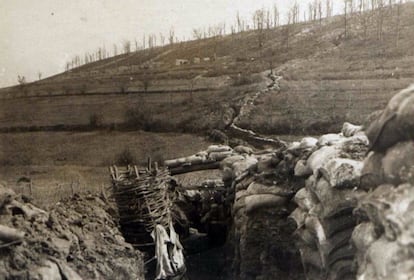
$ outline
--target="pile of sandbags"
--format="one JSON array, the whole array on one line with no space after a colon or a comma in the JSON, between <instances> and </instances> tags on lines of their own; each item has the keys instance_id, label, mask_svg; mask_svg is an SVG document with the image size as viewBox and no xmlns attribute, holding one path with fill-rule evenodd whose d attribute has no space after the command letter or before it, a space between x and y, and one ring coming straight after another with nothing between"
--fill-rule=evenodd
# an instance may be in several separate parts
<instances>
[{"instance_id":1,"label":"pile of sandbags","mask_svg":"<svg viewBox=\"0 0 414 280\"><path fill-rule=\"evenodd\" d=\"M352 213L357 204L359 198L363 192L358 189L363 164L361 160L368 147L368 140L359 127L345 122L343 130L340 134L329 134L321 136L316 143L317 148L309 156L298 161L295 167L295 175L306 178L305 187L299 190L293 199L298 207L289 215L296 226L295 236L297 237L297 245L300 251L303 265L307 279L354 279L355 272L352 266L355 251L350 242L351 235L356 223L356 219Z\"/></svg>"},{"instance_id":2,"label":"pile of sandbags","mask_svg":"<svg viewBox=\"0 0 414 280\"><path fill-rule=\"evenodd\" d=\"M353 234L353 241L357 250L358 278L366 280L375 279L414 279L413 245L414 241L414 188L414 87L412 86L397 94L390 100L382 114L369 125L367 133L371 143L370 148L371 152L365 160L362 172L361 187L370 192L360 201L357 213L361 216L362 223L358 225Z\"/></svg>"},{"instance_id":3,"label":"pile of sandbags","mask_svg":"<svg viewBox=\"0 0 414 280\"><path fill-rule=\"evenodd\" d=\"M300 265L300 258L291 236L294 229L289 223L286 218L293 209L291 199L294 194L289 184L283 184L277 183L276 172L280 160L277 153L287 153L283 151L268 151L261 154L228 157L222 163L224 181L230 180L232 188L235 192L234 203L232 209L233 223L231 237L234 247L233 275L235 279L299 279L302 272Z\"/></svg>"},{"instance_id":4,"label":"pile of sandbags","mask_svg":"<svg viewBox=\"0 0 414 280\"><path fill-rule=\"evenodd\" d=\"M139 279L143 279L144 275L143 261L140 253L134 250L132 246L124 241L110 212L114 213L114 210L104 196L88 195L84 196L76 195L55 205L47 212L31 204L27 199L0 185L0 246L2 252L0 258L0 279Z\"/></svg>"}]
</instances>

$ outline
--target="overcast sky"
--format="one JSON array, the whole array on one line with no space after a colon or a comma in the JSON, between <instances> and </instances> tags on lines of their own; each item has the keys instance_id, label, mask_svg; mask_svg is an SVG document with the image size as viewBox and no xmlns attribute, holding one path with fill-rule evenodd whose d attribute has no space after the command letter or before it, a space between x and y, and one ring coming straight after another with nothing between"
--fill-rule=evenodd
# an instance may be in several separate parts
<instances>
[{"instance_id":1,"label":"overcast sky","mask_svg":"<svg viewBox=\"0 0 414 280\"><path fill-rule=\"evenodd\" d=\"M86 52L92 52L102 45L112 52L114 42L120 46L124 39L141 41L144 33L167 34L172 26L180 39L191 37L192 29L211 25L225 21L229 27L234 21L238 10L243 17L250 20L253 12L257 9L271 7L276 3L281 10L284 19L285 11L293 4L293 0L139 0L0 0L0 87L17 84L17 75L25 75L28 81L36 80L38 72L42 72L44 77L63 71L66 63L76 54L82 55ZM305 5L309 0L299 0L300 4ZM334 0L338 6L343 0Z\"/></svg>"}]
</instances>

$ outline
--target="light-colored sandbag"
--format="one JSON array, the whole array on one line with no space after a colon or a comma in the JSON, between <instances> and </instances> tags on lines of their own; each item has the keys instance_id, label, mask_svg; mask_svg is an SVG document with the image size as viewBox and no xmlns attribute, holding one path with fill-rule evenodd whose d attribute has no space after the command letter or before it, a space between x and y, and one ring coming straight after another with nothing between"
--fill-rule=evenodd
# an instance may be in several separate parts
<instances>
[{"instance_id":1,"label":"light-colored sandbag","mask_svg":"<svg viewBox=\"0 0 414 280\"><path fill-rule=\"evenodd\" d=\"M311 149L315 147L316 147L317 143L318 143L318 139L317 139L313 137L304 137L301 141L299 145L299 148L304 149Z\"/></svg>"},{"instance_id":2,"label":"light-colored sandbag","mask_svg":"<svg viewBox=\"0 0 414 280\"><path fill-rule=\"evenodd\" d=\"M247 189L247 191L250 195L257 194L269 194L278 195L282 196L286 194L286 192L282 187L276 186L268 186L261 184L257 182L252 182Z\"/></svg>"},{"instance_id":3,"label":"light-colored sandbag","mask_svg":"<svg viewBox=\"0 0 414 280\"><path fill-rule=\"evenodd\" d=\"M332 187L339 188L349 188L358 187L360 182L361 171L363 166L362 162L349 159L335 158L330 160L318 170L325 177Z\"/></svg>"},{"instance_id":4,"label":"light-colored sandbag","mask_svg":"<svg viewBox=\"0 0 414 280\"><path fill-rule=\"evenodd\" d=\"M208 159L216 161L220 161L232 155L234 153L231 151L223 151L219 152L213 152L209 153L208 158Z\"/></svg>"},{"instance_id":5,"label":"light-colored sandbag","mask_svg":"<svg viewBox=\"0 0 414 280\"><path fill-rule=\"evenodd\" d=\"M374 241L378 239L378 237L375 231L375 225L369 222L365 222L356 226L352 234L352 241L357 250L365 253L369 247Z\"/></svg>"},{"instance_id":6,"label":"light-colored sandbag","mask_svg":"<svg viewBox=\"0 0 414 280\"><path fill-rule=\"evenodd\" d=\"M287 151L292 150L299 149L300 147L300 142L296 141L295 141L291 143L290 143L288 147L287 146Z\"/></svg>"},{"instance_id":7,"label":"light-colored sandbag","mask_svg":"<svg viewBox=\"0 0 414 280\"><path fill-rule=\"evenodd\" d=\"M383 183L384 181L384 174L382 166L382 158L385 156L379 152L375 152L371 151L365 159L363 163L363 167L361 173L361 182L360 187L365 190L371 189Z\"/></svg>"},{"instance_id":8,"label":"light-colored sandbag","mask_svg":"<svg viewBox=\"0 0 414 280\"><path fill-rule=\"evenodd\" d=\"M303 188L299 190L294 197L294 201L299 207L300 208L306 211L308 211L314 207L318 202L316 197L315 196L310 190L306 188Z\"/></svg>"},{"instance_id":9,"label":"light-colored sandbag","mask_svg":"<svg viewBox=\"0 0 414 280\"><path fill-rule=\"evenodd\" d=\"M207 152L208 154L213 153L227 152L232 151L232 148L226 145L211 145L207 148Z\"/></svg>"},{"instance_id":10,"label":"light-colored sandbag","mask_svg":"<svg viewBox=\"0 0 414 280\"><path fill-rule=\"evenodd\" d=\"M239 155L232 155L227 157L223 160L222 160L220 164L220 168L223 170L225 167L232 168L232 165L236 162L241 161L245 159L245 156Z\"/></svg>"},{"instance_id":11,"label":"light-colored sandbag","mask_svg":"<svg viewBox=\"0 0 414 280\"><path fill-rule=\"evenodd\" d=\"M272 207L270 208L281 206L285 204L287 200L285 197L278 196L269 194L260 194L256 195L252 195L248 196L245 198L246 208L246 213L249 214L259 209L263 208L267 208Z\"/></svg>"},{"instance_id":12,"label":"light-colored sandbag","mask_svg":"<svg viewBox=\"0 0 414 280\"><path fill-rule=\"evenodd\" d=\"M192 165L200 164L204 162L206 159L205 157L194 155L186 157L186 163L188 163Z\"/></svg>"},{"instance_id":13,"label":"light-colored sandbag","mask_svg":"<svg viewBox=\"0 0 414 280\"><path fill-rule=\"evenodd\" d=\"M317 145L321 147L322 146L329 146L334 145L340 143L346 139L346 138L339 134L324 134L326 135L322 135L318 140Z\"/></svg>"},{"instance_id":14,"label":"light-colored sandbag","mask_svg":"<svg viewBox=\"0 0 414 280\"><path fill-rule=\"evenodd\" d=\"M341 133L346 137L350 137L355 135L355 134L363 130L362 126L354 125L348 122L345 122L342 127Z\"/></svg>"},{"instance_id":15,"label":"light-colored sandbag","mask_svg":"<svg viewBox=\"0 0 414 280\"><path fill-rule=\"evenodd\" d=\"M340 150L338 147L332 146L325 146L312 153L310 157L307 160L307 166L315 175L319 169L331 159L339 156Z\"/></svg>"},{"instance_id":16,"label":"light-colored sandbag","mask_svg":"<svg viewBox=\"0 0 414 280\"><path fill-rule=\"evenodd\" d=\"M253 149L249 147L240 145L234 148L234 152L241 154L246 154L251 155L253 153Z\"/></svg>"},{"instance_id":17,"label":"light-colored sandbag","mask_svg":"<svg viewBox=\"0 0 414 280\"><path fill-rule=\"evenodd\" d=\"M307 162L306 160L300 160L296 163L294 171L294 175L298 177L304 177L308 176L312 174L312 170L308 167Z\"/></svg>"},{"instance_id":18,"label":"light-colored sandbag","mask_svg":"<svg viewBox=\"0 0 414 280\"><path fill-rule=\"evenodd\" d=\"M252 171L256 169L258 160L254 157L253 156L249 156L244 160L235 162L232 167L233 171L233 177L237 178L238 177L244 173L246 171Z\"/></svg>"},{"instance_id":19,"label":"light-colored sandbag","mask_svg":"<svg viewBox=\"0 0 414 280\"><path fill-rule=\"evenodd\" d=\"M387 182L393 184L399 184L407 182L414 184L414 141L408 141L399 143L392 147L388 149L383 159L382 160L382 164L386 181Z\"/></svg>"}]
</instances>

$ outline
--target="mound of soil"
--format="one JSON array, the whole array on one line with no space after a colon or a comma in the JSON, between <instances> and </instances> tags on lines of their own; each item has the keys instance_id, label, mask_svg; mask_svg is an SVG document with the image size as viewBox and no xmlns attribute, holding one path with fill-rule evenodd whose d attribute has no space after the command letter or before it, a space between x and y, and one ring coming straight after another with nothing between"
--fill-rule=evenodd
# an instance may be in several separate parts
<instances>
[{"instance_id":1,"label":"mound of soil","mask_svg":"<svg viewBox=\"0 0 414 280\"><path fill-rule=\"evenodd\" d=\"M47 212L32 205L26 198L17 195L12 191L0 185L0 279L143 279L144 268L141 253L133 249L131 245L125 242L111 214L113 210L105 197L90 194L86 195L75 195L71 198L58 203Z\"/></svg>"}]
</instances>

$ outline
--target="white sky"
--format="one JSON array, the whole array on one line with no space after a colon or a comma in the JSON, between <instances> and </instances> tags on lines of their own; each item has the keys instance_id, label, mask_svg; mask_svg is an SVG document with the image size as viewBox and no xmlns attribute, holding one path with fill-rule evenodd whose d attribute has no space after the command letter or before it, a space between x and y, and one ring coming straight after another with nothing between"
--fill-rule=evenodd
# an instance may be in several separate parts
<instances>
[{"instance_id":1,"label":"white sky","mask_svg":"<svg viewBox=\"0 0 414 280\"><path fill-rule=\"evenodd\" d=\"M158 37L160 32L167 35L172 25L180 39L191 37L193 28L206 27L225 21L229 27L234 21L238 10L245 19L251 20L251 16L254 11L263 7L270 8L276 3L284 16L288 8L293 5L293 0L138 0L0 0L0 87L12 85L17 83L17 75L24 75L29 82L37 79L37 73L42 72L44 77L64 71L65 63L78 54L82 56L86 52L91 52L104 45L112 53L114 42L120 46L124 39L141 41L144 34L156 33ZM300 0L297 2L306 7L308 0ZM332 0L337 6L341 5L342 0ZM304 9L301 9L301 19Z\"/></svg>"}]
</instances>

